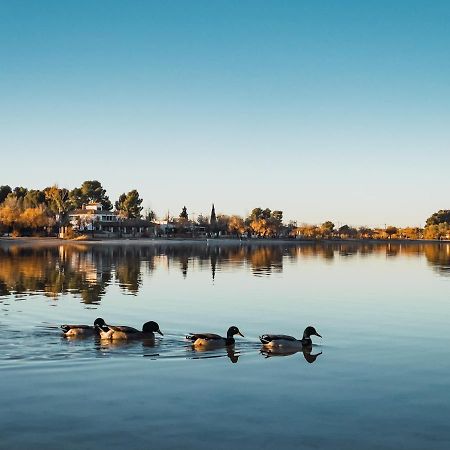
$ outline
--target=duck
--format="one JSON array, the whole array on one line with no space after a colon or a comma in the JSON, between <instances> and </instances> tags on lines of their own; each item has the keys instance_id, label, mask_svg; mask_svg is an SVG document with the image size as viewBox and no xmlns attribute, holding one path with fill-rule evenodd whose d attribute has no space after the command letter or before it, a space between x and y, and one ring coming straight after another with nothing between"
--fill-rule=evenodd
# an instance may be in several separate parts
<instances>
[{"instance_id":1,"label":"duck","mask_svg":"<svg viewBox=\"0 0 450 450\"><path fill-rule=\"evenodd\" d=\"M105 325L105 321L101 318L96 318L93 326L89 325L69 324L65 324L60 326L63 332L64 336L69 337L84 337L97 335L99 334L97 326L101 326Z\"/></svg>"},{"instance_id":2,"label":"duck","mask_svg":"<svg viewBox=\"0 0 450 450\"><path fill-rule=\"evenodd\" d=\"M227 332L227 337L223 337L217 334L209 333L192 333L186 336L186 339L191 340L194 347L216 347L231 346L235 344L234 336L237 335L244 336L239 330L237 326L230 326Z\"/></svg>"},{"instance_id":3,"label":"duck","mask_svg":"<svg viewBox=\"0 0 450 450\"><path fill-rule=\"evenodd\" d=\"M96 325L100 336L100 339L105 340L119 340L142 339L155 339L155 333L159 333L162 337L163 335L157 322L150 321L143 324L142 331L140 331L135 328L127 326L115 326L109 325L105 323Z\"/></svg>"},{"instance_id":4,"label":"duck","mask_svg":"<svg viewBox=\"0 0 450 450\"><path fill-rule=\"evenodd\" d=\"M311 336L314 335L322 338L322 336L318 333L314 327L308 326L304 331L302 339L297 339L293 336L285 335L265 334L259 337L260 340L264 347L295 347L299 348L312 346Z\"/></svg>"}]
</instances>

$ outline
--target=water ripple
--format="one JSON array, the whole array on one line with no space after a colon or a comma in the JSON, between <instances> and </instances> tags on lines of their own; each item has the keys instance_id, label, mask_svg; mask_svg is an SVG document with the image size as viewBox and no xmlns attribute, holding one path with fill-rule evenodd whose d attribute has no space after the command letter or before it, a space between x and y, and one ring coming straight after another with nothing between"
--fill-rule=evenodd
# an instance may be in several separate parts
<instances>
[{"instance_id":1,"label":"water ripple","mask_svg":"<svg viewBox=\"0 0 450 450\"><path fill-rule=\"evenodd\" d=\"M115 358L144 357L152 359L182 359L195 360L219 358L227 358L233 363L237 363L241 356L260 355L267 357L267 353L261 352L261 344L256 341L241 341L233 348L203 349L194 349L190 342L186 341L184 335L166 333L164 338L152 340L120 341L107 341L101 340L96 337L84 337L68 338L62 335L58 327L52 325L42 324L29 329L21 330L8 328L4 325L0 325L0 361L44 361L104 358Z\"/></svg>"}]
</instances>

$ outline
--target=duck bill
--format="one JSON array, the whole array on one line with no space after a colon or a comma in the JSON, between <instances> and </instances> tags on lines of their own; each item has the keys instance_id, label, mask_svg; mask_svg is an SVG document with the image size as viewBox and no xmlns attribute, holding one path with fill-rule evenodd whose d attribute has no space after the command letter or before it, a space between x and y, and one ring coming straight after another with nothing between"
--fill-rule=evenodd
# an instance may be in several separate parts
<instances>
[{"instance_id":1,"label":"duck bill","mask_svg":"<svg viewBox=\"0 0 450 450\"><path fill-rule=\"evenodd\" d=\"M315 333L315 335L321 338L323 337L318 333Z\"/></svg>"},{"instance_id":2,"label":"duck bill","mask_svg":"<svg viewBox=\"0 0 450 450\"><path fill-rule=\"evenodd\" d=\"M164 336L164 334L160 331L162 330L157 330L156 332L162 336Z\"/></svg>"},{"instance_id":3,"label":"duck bill","mask_svg":"<svg viewBox=\"0 0 450 450\"><path fill-rule=\"evenodd\" d=\"M242 337L246 337L239 331L240 332L236 333Z\"/></svg>"}]
</instances>

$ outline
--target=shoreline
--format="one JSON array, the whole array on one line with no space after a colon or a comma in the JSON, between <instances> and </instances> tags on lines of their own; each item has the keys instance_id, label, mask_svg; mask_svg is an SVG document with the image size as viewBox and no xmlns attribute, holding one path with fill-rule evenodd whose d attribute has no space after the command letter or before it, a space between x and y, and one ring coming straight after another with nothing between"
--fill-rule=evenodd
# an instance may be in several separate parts
<instances>
[{"instance_id":1,"label":"shoreline","mask_svg":"<svg viewBox=\"0 0 450 450\"><path fill-rule=\"evenodd\" d=\"M219 246L250 246L255 245L259 246L270 245L285 245L294 246L298 245L331 244L403 244L407 245L412 244L449 244L450 240L427 240L423 239L419 240L395 239L337 239L329 240L323 239L311 240L289 239L245 239L241 240L232 238L151 238L125 239L103 239L99 238L80 240L68 240L55 237L0 237L0 245L6 247L13 246L49 246L72 245L126 245L139 246L164 245L196 245Z\"/></svg>"}]
</instances>

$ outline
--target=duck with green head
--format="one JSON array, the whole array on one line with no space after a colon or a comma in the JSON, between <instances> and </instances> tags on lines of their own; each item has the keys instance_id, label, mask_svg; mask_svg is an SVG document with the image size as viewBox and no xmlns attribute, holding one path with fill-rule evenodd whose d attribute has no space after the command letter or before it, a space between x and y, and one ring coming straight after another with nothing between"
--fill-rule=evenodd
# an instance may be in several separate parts
<instances>
[{"instance_id":1,"label":"duck with green head","mask_svg":"<svg viewBox=\"0 0 450 450\"><path fill-rule=\"evenodd\" d=\"M190 340L194 347L216 347L231 346L235 344L235 340L234 336L237 335L244 336L239 330L237 326L230 326L227 332L227 336L223 337L217 334L211 333L192 333L186 336L186 339Z\"/></svg>"},{"instance_id":2,"label":"duck with green head","mask_svg":"<svg viewBox=\"0 0 450 450\"><path fill-rule=\"evenodd\" d=\"M83 337L94 336L99 334L98 327L104 325L105 321L101 318L96 318L93 325L65 324L60 326L63 332L64 336L69 337Z\"/></svg>"},{"instance_id":3,"label":"duck with green head","mask_svg":"<svg viewBox=\"0 0 450 450\"><path fill-rule=\"evenodd\" d=\"M260 336L260 340L264 347L295 347L299 348L312 346L311 336L315 335L322 338L322 336L316 331L314 327L308 326L304 331L302 339L297 339L293 336L277 334L265 334Z\"/></svg>"},{"instance_id":4,"label":"duck with green head","mask_svg":"<svg viewBox=\"0 0 450 450\"><path fill-rule=\"evenodd\" d=\"M157 322L150 321L143 324L142 331L138 330L135 328L127 326L115 326L109 325L105 323L96 325L101 339L108 340L120 340L143 339L155 339L155 333L159 333L162 337L163 335Z\"/></svg>"}]
</instances>

